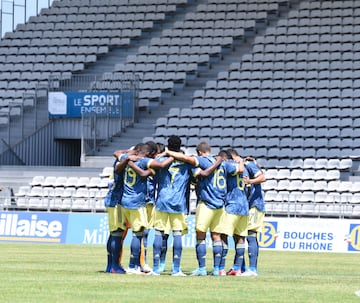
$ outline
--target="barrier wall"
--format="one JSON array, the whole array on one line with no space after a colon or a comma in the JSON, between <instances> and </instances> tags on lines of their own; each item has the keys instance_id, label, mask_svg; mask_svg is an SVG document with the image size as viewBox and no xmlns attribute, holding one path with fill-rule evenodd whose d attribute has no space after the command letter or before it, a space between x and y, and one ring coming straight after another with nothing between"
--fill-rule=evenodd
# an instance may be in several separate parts
<instances>
[{"instance_id":1,"label":"barrier wall","mask_svg":"<svg viewBox=\"0 0 360 303\"><path fill-rule=\"evenodd\" d=\"M107 214L87 213L55 213L33 212L0 212L0 242L51 243L97 245L106 245L108 234ZM321 252L360 252L360 220L342 219L304 218L280 218L270 217L265 220L263 231L259 237L259 241L262 249L275 250ZM188 216L189 233L183 237L183 247L195 247L195 216ZM125 245L130 245L131 230L125 239ZM152 245L154 235L151 231L149 237L148 245ZM208 246L212 246L208 235L207 242ZM230 240L230 248L234 245Z\"/></svg>"}]
</instances>

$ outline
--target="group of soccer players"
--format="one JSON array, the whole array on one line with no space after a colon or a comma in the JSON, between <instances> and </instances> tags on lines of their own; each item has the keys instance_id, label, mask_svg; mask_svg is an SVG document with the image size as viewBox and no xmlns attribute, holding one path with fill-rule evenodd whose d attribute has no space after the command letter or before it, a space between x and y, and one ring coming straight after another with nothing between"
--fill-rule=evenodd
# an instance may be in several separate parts
<instances>
[{"instance_id":1,"label":"group of soccer players","mask_svg":"<svg viewBox=\"0 0 360 303\"><path fill-rule=\"evenodd\" d=\"M259 249L256 235L261 231L265 210L261 184L267 180L253 158L242 159L234 149L223 150L216 156L211 155L211 146L206 142L200 142L196 149L197 156L183 154L181 147L181 139L177 136L169 136L167 149L151 141L144 144L139 144L132 150L115 152L114 173L114 182L105 200L108 216L110 233L107 245L108 259L107 272L122 274L126 273L159 275L164 269L164 253L169 232L173 235L172 276L187 276L181 271L182 235L188 232L186 219L189 209L190 184L195 186L197 197L196 222L196 253L198 268L192 272L192 276L204 276L208 274L206 270L206 232L210 231L213 249L213 269L210 274L217 276L229 275L240 276L257 276L257 262ZM149 228L154 228L155 234L153 246L153 266L152 270L143 260L144 246ZM130 258L129 267L125 270L121 265L122 243L130 226L133 233L130 248ZM235 254L234 261L229 271L224 270L228 248L228 237L233 237L235 244ZM245 267L245 243L247 239L250 267Z\"/></svg>"}]
</instances>

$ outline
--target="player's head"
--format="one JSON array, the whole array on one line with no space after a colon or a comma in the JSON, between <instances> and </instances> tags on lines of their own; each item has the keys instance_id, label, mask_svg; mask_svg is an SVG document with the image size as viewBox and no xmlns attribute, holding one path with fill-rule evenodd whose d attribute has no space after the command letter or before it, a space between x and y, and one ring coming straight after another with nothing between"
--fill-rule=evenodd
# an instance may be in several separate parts
<instances>
[{"instance_id":1,"label":"player's head","mask_svg":"<svg viewBox=\"0 0 360 303\"><path fill-rule=\"evenodd\" d=\"M156 143L153 141L148 141L145 143L149 148L147 157L154 158L158 151L158 147Z\"/></svg>"},{"instance_id":2,"label":"player's head","mask_svg":"<svg viewBox=\"0 0 360 303\"><path fill-rule=\"evenodd\" d=\"M181 149L181 140L179 136L173 135L168 138L168 144L167 146L170 151L174 151L179 152Z\"/></svg>"},{"instance_id":3,"label":"player's head","mask_svg":"<svg viewBox=\"0 0 360 303\"><path fill-rule=\"evenodd\" d=\"M240 156L236 150L232 148L228 148L230 149L227 149L228 154L232 155L231 156L231 158L235 157L236 156Z\"/></svg>"},{"instance_id":4,"label":"player's head","mask_svg":"<svg viewBox=\"0 0 360 303\"><path fill-rule=\"evenodd\" d=\"M224 161L228 161L228 160L232 159L232 157L230 153L229 154L228 150L222 150L218 153L218 157L219 155Z\"/></svg>"},{"instance_id":5,"label":"player's head","mask_svg":"<svg viewBox=\"0 0 360 303\"><path fill-rule=\"evenodd\" d=\"M157 147L157 152L160 153L164 152L165 150L165 145L162 143L156 143Z\"/></svg>"},{"instance_id":6,"label":"player's head","mask_svg":"<svg viewBox=\"0 0 360 303\"><path fill-rule=\"evenodd\" d=\"M133 149L134 150L138 153L142 150L142 147L146 144L142 143L139 143L135 145Z\"/></svg>"},{"instance_id":7,"label":"player's head","mask_svg":"<svg viewBox=\"0 0 360 303\"><path fill-rule=\"evenodd\" d=\"M196 151L199 156L204 155L209 155L211 153L211 149L210 144L204 141L203 141L199 143L196 148Z\"/></svg>"}]
</instances>

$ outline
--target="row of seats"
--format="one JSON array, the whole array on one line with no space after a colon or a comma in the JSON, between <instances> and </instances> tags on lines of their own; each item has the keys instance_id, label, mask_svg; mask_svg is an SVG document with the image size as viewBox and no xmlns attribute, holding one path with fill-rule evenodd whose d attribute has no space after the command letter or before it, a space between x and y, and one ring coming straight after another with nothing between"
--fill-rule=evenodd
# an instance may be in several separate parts
<instances>
[{"instance_id":1,"label":"row of seats","mask_svg":"<svg viewBox=\"0 0 360 303\"><path fill-rule=\"evenodd\" d=\"M352 170L351 169L353 165L353 160L350 158L341 158L338 157L334 158L296 158L278 159L274 159L258 158L257 161L259 165L267 170L274 169L280 170L285 169L304 169L313 168L320 169L324 168L329 169L338 169L342 171Z\"/></svg>"},{"instance_id":2,"label":"row of seats","mask_svg":"<svg viewBox=\"0 0 360 303\"><path fill-rule=\"evenodd\" d=\"M29 186L33 187L37 186L54 188L59 187L64 187L85 188L108 188L108 178L104 177L79 177L73 176L69 177L63 176L48 176L38 175L34 176L29 184Z\"/></svg>"},{"instance_id":3,"label":"row of seats","mask_svg":"<svg viewBox=\"0 0 360 303\"><path fill-rule=\"evenodd\" d=\"M300 2L300 8L303 10L309 10L328 9L332 10L336 9L336 11L340 9L353 8L360 7L359 3L356 1L349 0L345 0L340 2L336 1L318 1L310 2L306 1L304 2Z\"/></svg>"},{"instance_id":4,"label":"row of seats","mask_svg":"<svg viewBox=\"0 0 360 303\"><path fill-rule=\"evenodd\" d=\"M6 56L10 56L21 55L27 55L32 59L28 61L34 62L39 60L40 58L45 59L45 56L50 55L94 55L98 54L100 55L105 54L109 52L109 46L90 46L86 47L82 46L74 46L70 45L64 46L59 46L27 46L26 51L23 47L11 46L5 48L0 46L0 55Z\"/></svg>"},{"instance_id":5,"label":"row of seats","mask_svg":"<svg viewBox=\"0 0 360 303\"><path fill-rule=\"evenodd\" d=\"M356 147L330 147L324 146L313 148L313 146L305 147L291 147L267 146L266 142L260 146L248 146L243 144L242 138L234 139L229 133L229 137L212 137L208 136L196 137L186 137L185 131L183 132L178 131L176 132L169 132L169 134L165 136L159 136L145 137L143 142L150 140L157 142L166 143L168 136L172 134L181 135L184 146L191 150L195 150L196 146L202 141L208 141L212 147L217 150L232 147L241 150L243 155L250 155L257 158L264 158L280 160L288 158L290 154L293 158L307 157L314 157L318 158L329 157L334 158L340 155L345 155L348 157L358 157L360 153L360 148ZM228 128L229 132L237 133L237 129L231 128ZM269 132L274 131L275 133L279 131L279 129L265 129ZM291 131L284 136L291 136Z\"/></svg>"},{"instance_id":6,"label":"row of seats","mask_svg":"<svg viewBox=\"0 0 360 303\"><path fill-rule=\"evenodd\" d=\"M86 21L76 20L64 22L59 21L55 23L36 23L18 24L16 32L7 34L6 38L10 40L8 44L13 45L15 39L33 39L58 37L63 39L68 38L76 38L90 36L91 24L95 30L99 30L103 29L108 37L116 37L116 34L124 33L125 37L132 37L131 33L136 33L140 30L147 30L153 27L155 22L153 17L148 20L144 20L139 17L140 19L136 20L130 19L121 23L121 20L108 20L106 21L103 19L95 21ZM115 32L111 33L110 30L112 26ZM47 32L49 31L55 31L54 34ZM162 20L165 16L161 13ZM63 30L63 34L59 33ZM95 35L92 37L100 37Z\"/></svg>"},{"instance_id":7,"label":"row of seats","mask_svg":"<svg viewBox=\"0 0 360 303\"><path fill-rule=\"evenodd\" d=\"M104 0L100 2L96 0L54 0L52 6L55 7L77 8L88 7L125 7L142 6L146 6L146 4L153 5L167 5L172 4L179 5L183 4L187 2L186 0Z\"/></svg>"},{"instance_id":8,"label":"row of seats","mask_svg":"<svg viewBox=\"0 0 360 303\"><path fill-rule=\"evenodd\" d=\"M349 204L328 202L326 203L308 203L288 202L274 201L271 203L266 203L266 212L268 216L296 216L300 217L304 216L319 217L348 218L358 218L360 214L360 205L355 203Z\"/></svg>"},{"instance_id":9,"label":"row of seats","mask_svg":"<svg viewBox=\"0 0 360 303\"><path fill-rule=\"evenodd\" d=\"M280 124L281 120L287 118L293 120L296 118L302 119L298 122L302 122L305 127L309 126L319 125L319 122L323 121L325 127L328 121L334 118L338 118L342 119L346 118L351 119L356 118L360 116L359 112L355 113L356 109L360 106L355 106L352 108L343 108L339 107L333 108L273 108L250 108L232 107L228 108L224 107L212 107L207 108L202 106L196 107L196 102L192 108L183 108L177 117L182 118L192 117L190 118L204 118L208 117L212 118L221 117L228 118L237 117L248 120L248 122L252 125L251 119L255 119L256 123L260 123L259 120L263 118L268 119L266 122L274 119L275 121L269 124L264 122L264 125L271 125L275 126ZM144 81L145 83L151 81Z\"/></svg>"},{"instance_id":10,"label":"row of seats","mask_svg":"<svg viewBox=\"0 0 360 303\"><path fill-rule=\"evenodd\" d=\"M339 180L341 171L338 169L328 169L312 167L309 166L305 168L297 168L289 169L285 168L279 169L266 169L265 171L267 179L282 180L288 180L286 181L293 180Z\"/></svg>"},{"instance_id":11,"label":"row of seats","mask_svg":"<svg viewBox=\"0 0 360 303\"><path fill-rule=\"evenodd\" d=\"M87 22L88 21L94 18L96 20L113 20L117 17L113 15L118 15L122 16L126 15L130 15L161 13L166 13L175 9L175 4L160 4L155 6L149 5L135 5L127 6L123 5L111 6L92 6L88 7L84 6L80 7L53 7L53 9L42 9L40 13L44 16L40 19L35 19L36 22L49 22L61 20L63 21L72 20L77 16L86 13L91 16L86 18ZM130 18L127 17L123 20L127 20ZM59 16L60 14L61 18L55 18ZM30 18L31 22L34 19ZM98 16L102 18L98 18Z\"/></svg>"},{"instance_id":12,"label":"row of seats","mask_svg":"<svg viewBox=\"0 0 360 303\"><path fill-rule=\"evenodd\" d=\"M51 197L72 198L86 198L103 197L105 193L109 190L107 187L93 187L89 188L83 187L78 188L69 186L67 187L59 186L55 187L35 186L29 187L25 186L21 186L15 194L16 197L38 197L42 198L43 197L47 198Z\"/></svg>"},{"instance_id":13,"label":"row of seats","mask_svg":"<svg viewBox=\"0 0 360 303\"><path fill-rule=\"evenodd\" d=\"M336 192L320 191L316 192L312 191L286 190L276 191L278 190L268 190L265 194L265 200L270 203L273 202L287 202L310 203L341 203L360 204L360 193L344 193Z\"/></svg>"},{"instance_id":14,"label":"row of seats","mask_svg":"<svg viewBox=\"0 0 360 303\"><path fill-rule=\"evenodd\" d=\"M6 206L19 210L39 210L62 211L105 211L104 203L104 199L106 192L100 193L98 197L83 198L71 197L65 198L61 196L39 197L19 197L15 198L16 206Z\"/></svg>"},{"instance_id":15,"label":"row of seats","mask_svg":"<svg viewBox=\"0 0 360 303\"><path fill-rule=\"evenodd\" d=\"M271 190L280 191L282 190L299 191L303 192L308 191L319 192L317 191L334 192L359 193L360 183L356 181L341 181L335 178L333 179L322 178L316 179L309 178L311 179L291 180L286 179L281 180L271 179L264 183L263 188L265 190Z\"/></svg>"},{"instance_id":16,"label":"row of seats","mask_svg":"<svg viewBox=\"0 0 360 303\"><path fill-rule=\"evenodd\" d=\"M297 159L292 160L288 159L289 164L284 167L289 168L316 169L326 169L330 170L331 169L348 170L352 168L353 162L351 158L319 158L303 158ZM272 166L271 161L268 161L262 165L266 165L266 167L279 167L278 165ZM282 166L287 163L281 162Z\"/></svg>"}]
</instances>

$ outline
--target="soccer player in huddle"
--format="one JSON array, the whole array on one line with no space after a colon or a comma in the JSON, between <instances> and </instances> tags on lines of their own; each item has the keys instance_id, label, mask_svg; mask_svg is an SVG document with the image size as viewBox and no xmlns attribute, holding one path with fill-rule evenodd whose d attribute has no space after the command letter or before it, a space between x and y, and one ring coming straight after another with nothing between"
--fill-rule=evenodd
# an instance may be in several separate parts
<instances>
[{"instance_id":1,"label":"soccer player in huddle","mask_svg":"<svg viewBox=\"0 0 360 303\"><path fill-rule=\"evenodd\" d=\"M242 173L241 168L239 164L222 162L221 159L216 160L211 154L211 146L206 142L200 142L196 149L198 156L189 156L178 154L168 153L176 159L189 162L194 166L193 175L197 180L197 187L198 203L196 213L196 254L198 262L198 268L193 271L192 275L199 276L207 276L206 265L206 233L209 228L213 245L213 275L219 275L219 271L223 247L221 237L222 229L221 220L223 213L225 196L227 191L226 186L226 181L227 175Z\"/></svg>"},{"instance_id":2,"label":"soccer player in huddle","mask_svg":"<svg viewBox=\"0 0 360 303\"><path fill-rule=\"evenodd\" d=\"M148 220L146 212L147 177L149 173L149 169L157 169L162 168L171 163L173 159L170 157L168 160L161 163L151 158L157 152L154 149L152 144L148 143L146 144L139 144L136 149L137 153L134 155L130 155L124 154L123 156L127 162L127 164L124 170L123 191L120 204L121 206L121 227L119 231L119 235L122 235L126 229L126 223L130 224L133 234L130 250L131 252L129 267L126 272L130 274L142 274L140 263L140 258L141 244L144 231L148 226ZM141 169L141 173L145 171L144 175L140 173L136 169L137 167ZM122 247L120 247L120 252L121 254Z\"/></svg>"},{"instance_id":3,"label":"soccer player in huddle","mask_svg":"<svg viewBox=\"0 0 360 303\"><path fill-rule=\"evenodd\" d=\"M248 199L249 203L249 211L248 234L247 240L248 244L249 266L247 270L245 264L245 259L242 267L243 274L242 272L242 276L257 276L258 274L257 265L259 252L258 235L262 230L264 220L265 212L265 205L263 193L261 184L266 182L266 178L260 167L259 167L254 159L250 157L247 157L245 163L245 168L247 169L249 176L245 176L244 179L245 184L249 187L249 195Z\"/></svg>"},{"instance_id":4,"label":"soccer player in huddle","mask_svg":"<svg viewBox=\"0 0 360 303\"><path fill-rule=\"evenodd\" d=\"M122 242L122 237L124 233L122 232L120 223L121 219L120 204L121 199L123 190L123 176L122 171L125 163L120 163L119 159L115 159L113 166L113 174L110 178L112 181L110 185L110 188L104 200L104 203L107 211L108 217L109 231L109 235L107 243L107 266L105 271L113 273L124 274L126 273L125 269L119 264L120 260L120 254ZM118 173L116 172L116 168L120 172Z\"/></svg>"},{"instance_id":5,"label":"soccer player in huddle","mask_svg":"<svg viewBox=\"0 0 360 303\"><path fill-rule=\"evenodd\" d=\"M165 154L168 154L174 157L178 157L178 159L173 161L168 168L156 171L157 189L157 197L155 205L154 220L155 235L154 246L154 275L160 274L161 268L159 265L161 242L164 241L164 233L166 230L166 226L169 222L173 235L173 251L172 276L186 276L181 270L180 266L182 251L182 235L187 232L187 226L186 217L188 213L188 203L191 177L194 166L198 166L195 158L186 156L181 150L181 139L177 136L170 136L168 140L168 149ZM216 167L221 163L218 161L206 170L201 170L202 175L208 175L213 172ZM163 161L167 157L161 157L158 161Z\"/></svg>"},{"instance_id":6,"label":"soccer player in huddle","mask_svg":"<svg viewBox=\"0 0 360 303\"><path fill-rule=\"evenodd\" d=\"M245 237L247 236L248 214L249 209L246 191L246 186L244 181L244 177L247 176L247 172L243 160L233 148L219 153L223 157L224 161L235 161L240 164L243 171L241 174L228 176L227 181L227 192L225 202L225 211L222 220L223 229L224 229L222 236L223 242L223 248L222 261L220 267L220 275L228 275L241 276L241 267L243 262L245 250ZM235 252L234 261L231 269L225 274L225 265L228 248L228 236L233 237L235 245Z\"/></svg>"},{"instance_id":7,"label":"soccer player in huddle","mask_svg":"<svg viewBox=\"0 0 360 303\"><path fill-rule=\"evenodd\" d=\"M107 266L105 271L108 272L120 274L125 274L126 272L121 264L121 260L122 244L127 232L128 225L123 229L120 204L122 199L124 180L124 169L129 163L129 159L125 156L126 152L131 153L136 153L140 146L139 144L133 151L118 151L116 155L114 154L115 158L116 158L113 164L113 174L109 178L111 181L109 185L110 187L108 192L104 200L104 203L108 214L109 236L107 243L107 249L108 257ZM142 170L136 166L134 168L137 173L141 175Z\"/></svg>"},{"instance_id":8,"label":"soccer player in huddle","mask_svg":"<svg viewBox=\"0 0 360 303\"><path fill-rule=\"evenodd\" d=\"M144 232L141 245L141 254L140 258L141 268L143 271L148 272L152 271L151 267L148 265L147 258L147 245L149 232L153 227L153 213L156 194L156 184L155 177L149 170L149 174L141 176L147 177L147 186L146 205L146 209L148 221L148 228ZM153 155L156 157L156 155L165 151L165 145L161 143L156 143L156 148L157 152ZM161 251L162 255L161 256L162 260L165 260L166 253L167 247L167 240L163 242L163 246L166 244L165 248L163 247ZM147 142L155 149L155 146L152 141ZM168 231L167 234L168 237Z\"/></svg>"},{"instance_id":9,"label":"soccer player in huddle","mask_svg":"<svg viewBox=\"0 0 360 303\"><path fill-rule=\"evenodd\" d=\"M205 262L206 254L206 245L205 240L208 228L211 234L213 249L213 270L212 274L216 276L220 276L220 266L222 258L223 246L221 235L224 232L222 222L222 218L224 214L224 203L227 192L227 179L229 175L236 175L243 172L243 167L240 163L223 161L219 167L212 174L205 178L198 178L197 182L198 200L198 204L196 212L196 237L197 241L196 248L196 253L199 267L192 274L202 276L207 275ZM206 142L201 142L197 147L198 156L196 157L199 162L199 167L206 168L209 164L209 162L213 163L213 156L211 156L211 146ZM194 176L198 177L196 170Z\"/></svg>"},{"instance_id":10,"label":"soccer player in huddle","mask_svg":"<svg viewBox=\"0 0 360 303\"><path fill-rule=\"evenodd\" d=\"M154 276L160 274L160 258L167 224L170 223L170 228L173 234L173 257L172 276L185 276L180 267L180 263L182 254L182 236L187 230L186 216L188 212L187 206L186 195L188 188L191 175L192 166L188 163L175 160L166 168L158 170L155 175L157 184L157 195L155 204L154 217L155 238L153 245L153 258L154 262L153 271ZM173 151L180 152L181 146L181 139L177 136L170 136L168 140L168 150ZM161 162L165 160L169 156L164 156L157 159Z\"/></svg>"}]
</instances>

